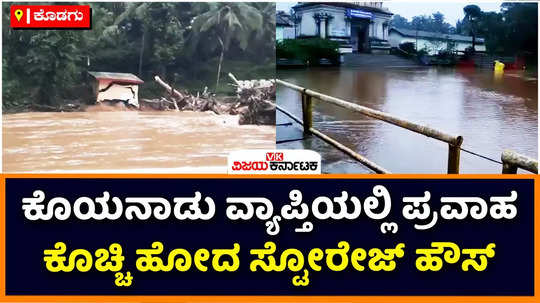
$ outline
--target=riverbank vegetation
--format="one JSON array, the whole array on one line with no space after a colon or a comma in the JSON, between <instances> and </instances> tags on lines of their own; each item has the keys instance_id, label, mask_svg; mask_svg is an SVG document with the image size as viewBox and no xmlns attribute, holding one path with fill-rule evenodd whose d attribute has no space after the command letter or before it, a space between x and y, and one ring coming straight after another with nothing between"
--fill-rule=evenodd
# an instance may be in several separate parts
<instances>
[{"instance_id":1,"label":"riverbank vegetation","mask_svg":"<svg viewBox=\"0 0 540 303\"><path fill-rule=\"evenodd\" d=\"M135 74L145 81L140 90L141 98L152 98L162 93L162 89L152 79L157 74L176 88L196 93L205 89L220 94L234 94L235 90L225 78L227 73L231 72L241 79L272 79L275 75L275 3L243 3L181 2L175 3L151 2L135 3L119 2L97 3L88 3L92 8L92 29L79 31L53 30L12 30L9 25L9 4L3 2L3 108L5 112L26 110L34 105L49 107L57 107L74 102L95 102L91 87L92 80L86 71L126 72Z\"/></svg>"}]
</instances>

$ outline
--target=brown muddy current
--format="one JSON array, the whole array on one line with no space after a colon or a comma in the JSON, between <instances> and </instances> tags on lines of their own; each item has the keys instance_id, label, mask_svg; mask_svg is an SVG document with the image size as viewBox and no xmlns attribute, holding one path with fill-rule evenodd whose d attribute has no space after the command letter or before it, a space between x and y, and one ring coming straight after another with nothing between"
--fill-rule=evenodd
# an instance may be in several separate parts
<instances>
[{"instance_id":1,"label":"brown muddy current","mask_svg":"<svg viewBox=\"0 0 540 303\"><path fill-rule=\"evenodd\" d=\"M3 115L3 172L151 172L226 173L227 159L228 152L241 149L273 149L275 145L275 127L269 126L238 125L238 117L204 112L150 112L117 111L113 112L25 113Z\"/></svg>"},{"instance_id":2,"label":"brown muddy current","mask_svg":"<svg viewBox=\"0 0 540 303\"><path fill-rule=\"evenodd\" d=\"M458 134L464 137L463 147L498 161L503 149L511 149L537 159L538 117L537 77L520 71L509 71L500 77L488 70L463 70L444 68L398 68L382 70L364 70L348 68L313 68L297 70L278 70L278 78L330 95L392 114L399 117L436 128L451 134ZM320 130L394 173L446 173L448 145L435 140L383 122L332 105L314 102L314 126ZM336 173L369 173L370 171L344 154L318 139L312 138L278 145L279 148L307 148L320 152L323 160L323 172ZM502 165L462 152L461 157L461 173L500 173ZM277 103L301 118L300 97L296 91L278 86ZM277 140L296 139L302 137L299 125L295 124L291 126L277 126ZM284 115L278 113L277 123L290 122Z\"/></svg>"}]
</instances>

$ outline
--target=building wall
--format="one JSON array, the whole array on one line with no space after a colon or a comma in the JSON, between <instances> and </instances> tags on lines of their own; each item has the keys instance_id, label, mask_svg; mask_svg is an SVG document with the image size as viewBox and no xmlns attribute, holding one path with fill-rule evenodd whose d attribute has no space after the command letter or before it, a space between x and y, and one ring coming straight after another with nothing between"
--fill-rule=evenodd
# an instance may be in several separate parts
<instances>
[{"instance_id":1,"label":"building wall","mask_svg":"<svg viewBox=\"0 0 540 303\"><path fill-rule=\"evenodd\" d=\"M348 26L348 22L346 22L344 15L345 14L345 10L341 10L338 12L335 11L327 12L333 16L328 26L328 35L331 36L346 37L350 36L350 26Z\"/></svg>"},{"instance_id":2,"label":"building wall","mask_svg":"<svg viewBox=\"0 0 540 303\"><path fill-rule=\"evenodd\" d=\"M398 47L400 43L410 42L407 40L405 40L405 38L394 31L393 31L389 33L389 35L388 40L392 48L393 47ZM414 44L414 41L413 42Z\"/></svg>"},{"instance_id":3,"label":"building wall","mask_svg":"<svg viewBox=\"0 0 540 303\"><path fill-rule=\"evenodd\" d=\"M294 39L295 37L295 31L294 27L283 27L282 32L283 30L283 39Z\"/></svg>"},{"instance_id":4,"label":"building wall","mask_svg":"<svg viewBox=\"0 0 540 303\"><path fill-rule=\"evenodd\" d=\"M384 33L383 28L383 23L387 20L378 16L374 16L373 21L371 25L373 33L369 35L372 37L383 40L387 37L387 33Z\"/></svg>"},{"instance_id":5,"label":"building wall","mask_svg":"<svg viewBox=\"0 0 540 303\"><path fill-rule=\"evenodd\" d=\"M294 27L276 26L276 41L281 41L285 39L293 39L295 38L295 34Z\"/></svg>"},{"instance_id":6,"label":"building wall","mask_svg":"<svg viewBox=\"0 0 540 303\"><path fill-rule=\"evenodd\" d=\"M314 17L313 17L315 13L319 10L310 9L306 9L308 10L303 10L301 13L301 20L299 24L299 28L297 30L298 34L302 36L313 36L317 35L317 26L318 26Z\"/></svg>"},{"instance_id":7,"label":"building wall","mask_svg":"<svg viewBox=\"0 0 540 303\"><path fill-rule=\"evenodd\" d=\"M299 24L297 24L296 35L299 36L314 36L318 34L318 25L314 17L315 13L325 13L332 16L327 27L327 36L342 37L351 37L351 23L345 18L346 12L346 8L327 5L322 5L318 6L301 9L296 12L298 16L301 16L301 20ZM373 13L372 25L370 23L369 36L384 40L388 38L388 27L383 27L383 24L391 19L389 15Z\"/></svg>"},{"instance_id":8,"label":"building wall","mask_svg":"<svg viewBox=\"0 0 540 303\"><path fill-rule=\"evenodd\" d=\"M417 39L413 37L406 37L400 34L395 31L391 31L389 35L389 42L392 47L396 47L403 43L409 42L414 43L418 43L417 48L419 50L424 49L428 49L428 54L432 55L436 55L440 51L448 49L448 40L436 40L420 38ZM472 42L460 42L455 43L454 50L463 51L468 47L472 46ZM475 46L476 51L485 51L485 44Z\"/></svg>"},{"instance_id":9,"label":"building wall","mask_svg":"<svg viewBox=\"0 0 540 303\"><path fill-rule=\"evenodd\" d=\"M283 27L281 26L276 26L276 41L282 41L284 39L283 36Z\"/></svg>"}]
</instances>

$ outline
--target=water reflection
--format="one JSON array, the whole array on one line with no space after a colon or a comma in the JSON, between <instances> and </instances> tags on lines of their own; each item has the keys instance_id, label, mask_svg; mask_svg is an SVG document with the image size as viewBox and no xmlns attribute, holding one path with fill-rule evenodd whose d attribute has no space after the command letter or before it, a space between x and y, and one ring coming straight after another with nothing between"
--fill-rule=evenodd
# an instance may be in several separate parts
<instances>
[{"instance_id":1,"label":"water reflection","mask_svg":"<svg viewBox=\"0 0 540 303\"><path fill-rule=\"evenodd\" d=\"M399 116L403 118L443 130L448 133L462 135L464 139L463 147L496 159L500 158L501 150L509 148L532 157L537 157L538 110L537 78L520 71L496 75L492 71L476 70L463 70L443 68L429 68L366 70L335 68L336 69L278 70L279 78L317 91ZM442 173L446 172L447 145L443 143L380 121L327 104L316 103L314 117L316 127L393 172L408 173ZM321 152L325 163L324 169L328 172L369 172L364 168L316 138L303 141L280 144L279 148L309 148ZM500 165L462 152L461 171L465 173L500 173ZM277 93L278 103L301 117L300 99L296 92L280 86ZM299 133L291 127L278 127L278 140L282 138L298 137ZM283 117L278 114L278 122L284 121Z\"/></svg>"}]
</instances>

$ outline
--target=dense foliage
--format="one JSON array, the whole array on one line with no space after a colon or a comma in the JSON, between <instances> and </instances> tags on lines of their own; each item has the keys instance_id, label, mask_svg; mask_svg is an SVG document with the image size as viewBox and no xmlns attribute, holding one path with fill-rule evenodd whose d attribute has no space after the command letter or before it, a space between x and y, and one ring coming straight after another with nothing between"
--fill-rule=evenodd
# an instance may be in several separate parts
<instances>
[{"instance_id":1,"label":"dense foliage","mask_svg":"<svg viewBox=\"0 0 540 303\"><path fill-rule=\"evenodd\" d=\"M390 22L390 26L406 29L410 29L419 30L449 34L455 33L456 29L452 25L445 21L445 18L443 14L438 11L430 16L425 15L417 16L413 17L410 22L405 18L397 14L393 16Z\"/></svg>"},{"instance_id":2,"label":"dense foliage","mask_svg":"<svg viewBox=\"0 0 540 303\"><path fill-rule=\"evenodd\" d=\"M510 3L502 3L501 8L499 12L483 12L477 5L466 5L463 9L465 16L463 19L458 21L455 27L445 21L444 15L438 12L430 16L419 16L413 17L411 21L399 15L394 15L391 21L391 26L409 29L421 30L449 34L453 33L477 37L481 37L485 39L486 48L488 53L502 55L518 55L533 59L537 57L538 13L538 7L537 3L521 3L514 2Z\"/></svg>"},{"instance_id":3,"label":"dense foliage","mask_svg":"<svg viewBox=\"0 0 540 303\"><path fill-rule=\"evenodd\" d=\"M275 3L214 3L192 2L165 3L161 2L118 2L98 3L89 3L92 8L92 29L81 31L47 30L12 30L9 25L9 4L3 3L3 108L10 110L27 107L30 103L53 106L83 98L87 101L91 100L91 82L87 70L134 73L146 81L139 93L143 96L151 96L161 90L153 80L153 75L159 75L177 88L203 90L206 85L210 90L225 93L234 91L223 79L216 88L216 80L224 78L227 73L232 72L240 79L274 78L275 69Z\"/></svg>"},{"instance_id":4,"label":"dense foliage","mask_svg":"<svg viewBox=\"0 0 540 303\"><path fill-rule=\"evenodd\" d=\"M294 59L300 60L311 65L317 65L320 59L327 59L336 65L339 61L339 43L328 39L314 38L307 39L286 39L282 41L278 41L276 45L276 54L277 58Z\"/></svg>"},{"instance_id":5,"label":"dense foliage","mask_svg":"<svg viewBox=\"0 0 540 303\"><path fill-rule=\"evenodd\" d=\"M459 33L485 38L487 51L490 53L509 55L523 55L532 58L536 58L538 53L537 49L538 23L538 7L537 3L502 3L500 12L487 12L477 11L473 7L472 14L472 18L465 17L462 21L458 23L456 28Z\"/></svg>"}]
</instances>

